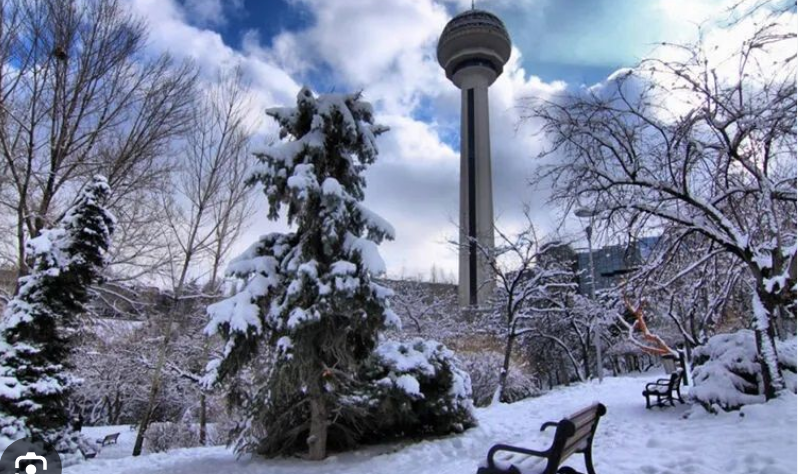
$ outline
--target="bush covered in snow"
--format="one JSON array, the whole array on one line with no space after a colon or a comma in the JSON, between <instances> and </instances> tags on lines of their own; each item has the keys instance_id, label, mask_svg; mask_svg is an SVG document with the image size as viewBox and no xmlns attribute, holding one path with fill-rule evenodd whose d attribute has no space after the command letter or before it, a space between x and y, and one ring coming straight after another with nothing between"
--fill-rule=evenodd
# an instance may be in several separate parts
<instances>
[{"instance_id":1,"label":"bush covered in snow","mask_svg":"<svg viewBox=\"0 0 798 474\"><path fill-rule=\"evenodd\" d=\"M148 452L165 452L171 449L193 447L199 446L199 432L198 427L182 420L178 422L164 422L154 423L150 425L145 435L146 445Z\"/></svg>"},{"instance_id":2,"label":"bush covered in snow","mask_svg":"<svg viewBox=\"0 0 798 474\"><path fill-rule=\"evenodd\" d=\"M500 370L503 362L503 355L498 352L487 351L483 352L463 353L458 354L462 369L469 373L471 379L474 404L479 407L490 404L498 387ZM512 403L539 394L540 388L538 380L515 366L511 366L507 378L503 402Z\"/></svg>"},{"instance_id":3,"label":"bush covered in snow","mask_svg":"<svg viewBox=\"0 0 798 474\"><path fill-rule=\"evenodd\" d=\"M796 363L796 353L797 349L796 344L798 340L794 334L793 336L785 340L776 340L776 346L779 365L783 375L788 389L795 393L797 391L796 382L796 374L798 371L798 367Z\"/></svg>"},{"instance_id":4,"label":"bush covered in snow","mask_svg":"<svg viewBox=\"0 0 798 474\"><path fill-rule=\"evenodd\" d=\"M457 367L454 353L439 342L417 338L409 342L385 341L378 346L367 365L366 378L373 381L373 392L370 403L375 427L369 439L418 434L444 434L452 432L460 432L474 424L471 382L469 374Z\"/></svg>"},{"instance_id":5,"label":"bush covered in snow","mask_svg":"<svg viewBox=\"0 0 798 474\"><path fill-rule=\"evenodd\" d=\"M40 235L27 241L26 252L31 262L29 274L19 278L17 291L0 318L0 439L0 445L27 436L42 440L58 449L65 464L78 453L78 436L69 426L68 399L82 380L75 377L70 359L76 345L81 315L89 298L89 286L99 280L116 220L103 206L111 191L104 176L96 176L79 194L74 205L67 210L54 227L42 230Z\"/></svg>"},{"instance_id":6,"label":"bush covered in snow","mask_svg":"<svg viewBox=\"0 0 798 474\"><path fill-rule=\"evenodd\" d=\"M727 411L737 409L744 405L764 402L760 361L756 346L755 332L746 329L732 333L715 335L694 351L694 368L693 372L694 386L691 391L691 397L707 409L713 412L720 408ZM786 349L781 358L790 359ZM793 343L792 363L795 360Z\"/></svg>"}]
</instances>

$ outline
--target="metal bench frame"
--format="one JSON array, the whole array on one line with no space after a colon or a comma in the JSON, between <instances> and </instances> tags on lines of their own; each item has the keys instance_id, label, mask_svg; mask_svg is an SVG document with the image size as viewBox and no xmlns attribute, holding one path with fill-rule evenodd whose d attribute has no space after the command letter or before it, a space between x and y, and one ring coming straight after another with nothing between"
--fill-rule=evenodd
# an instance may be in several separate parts
<instances>
[{"instance_id":1,"label":"metal bench frame","mask_svg":"<svg viewBox=\"0 0 798 474\"><path fill-rule=\"evenodd\" d=\"M576 470L567 466L560 467L571 454L583 454L586 468L588 474L595 474L592 458L592 448L593 438L600 418L606 414L606 407L602 404L598 403L585 408L574 414L558 422L547 422L541 425L540 432L544 431L550 427L556 427L554 438L550 447L544 451L540 451L503 444L497 444L490 448L487 457L487 465L478 469L477 474L517 474L521 472L514 464L505 469L498 467L494 458L497 453L502 451L511 452L548 459L542 474L579 474Z\"/></svg>"},{"instance_id":2,"label":"metal bench frame","mask_svg":"<svg viewBox=\"0 0 798 474\"><path fill-rule=\"evenodd\" d=\"M646 384L645 390L642 393L646 400L646 409L652 408L651 399L652 396L656 396L656 406L662 407L667 406L666 403L670 403L671 406L675 406L674 399L674 392L676 395L676 399L681 403L685 403L681 396L680 389L682 377L682 369L676 369L667 379L663 378L657 380L657 381Z\"/></svg>"},{"instance_id":3,"label":"metal bench frame","mask_svg":"<svg viewBox=\"0 0 798 474\"><path fill-rule=\"evenodd\" d=\"M99 444L104 447L104 446L113 444L117 444L118 438L119 437L121 433L115 433L107 435L105 437L96 441Z\"/></svg>"}]
</instances>

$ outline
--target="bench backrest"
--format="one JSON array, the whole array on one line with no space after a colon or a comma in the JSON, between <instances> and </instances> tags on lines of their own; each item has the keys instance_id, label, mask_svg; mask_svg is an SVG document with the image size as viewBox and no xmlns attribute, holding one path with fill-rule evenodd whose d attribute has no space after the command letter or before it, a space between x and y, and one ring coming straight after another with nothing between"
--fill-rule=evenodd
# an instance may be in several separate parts
<instances>
[{"instance_id":1,"label":"bench backrest","mask_svg":"<svg viewBox=\"0 0 798 474\"><path fill-rule=\"evenodd\" d=\"M669 355L667 356L663 356L661 360L666 374L671 375L676 369L676 357Z\"/></svg>"},{"instance_id":2,"label":"bench backrest","mask_svg":"<svg viewBox=\"0 0 798 474\"><path fill-rule=\"evenodd\" d=\"M607 413L604 404L596 403L577 412L559 422L551 449L551 455L545 472L555 472L562 462L571 455L586 450L590 445L600 417Z\"/></svg>"},{"instance_id":3,"label":"bench backrest","mask_svg":"<svg viewBox=\"0 0 798 474\"><path fill-rule=\"evenodd\" d=\"M669 389L674 390L680 386L682 377L682 368L678 368L672 372L670 376L669 383Z\"/></svg>"},{"instance_id":4,"label":"bench backrest","mask_svg":"<svg viewBox=\"0 0 798 474\"><path fill-rule=\"evenodd\" d=\"M115 434L110 434L105 436L104 441L116 441L118 438L120 434L121 433L113 433Z\"/></svg>"}]
</instances>

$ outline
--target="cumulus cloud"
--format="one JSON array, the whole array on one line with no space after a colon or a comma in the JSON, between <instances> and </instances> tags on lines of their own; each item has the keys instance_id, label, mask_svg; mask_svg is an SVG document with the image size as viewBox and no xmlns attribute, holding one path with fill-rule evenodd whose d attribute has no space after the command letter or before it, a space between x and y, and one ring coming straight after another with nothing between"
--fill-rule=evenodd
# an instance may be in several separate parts
<instances>
[{"instance_id":1,"label":"cumulus cloud","mask_svg":"<svg viewBox=\"0 0 798 474\"><path fill-rule=\"evenodd\" d=\"M217 26L226 24L228 21L228 12L233 12L240 11L243 7L243 0L183 0L183 6L187 14L188 19L193 23L205 26Z\"/></svg>"},{"instance_id":2,"label":"cumulus cloud","mask_svg":"<svg viewBox=\"0 0 798 474\"><path fill-rule=\"evenodd\" d=\"M293 100L300 86L290 75L275 63L261 57L235 50L224 42L220 34L210 29L191 25L187 19L187 12L180 4L173 0L132 0L130 4L133 11L142 17L148 22L150 30L148 48L154 54L168 52L178 58L186 58L195 61L204 77L209 78L215 77L219 71L239 66L243 69L248 79L252 81L254 96L253 107L261 109L276 103L284 103Z\"/></svg>"},{"instance_id":3,"label":"cumulus cloud","mask_svg":"<svg viewBox=\"0 0 798 474\"><path fill-rule=\"evenodd\" d=\"M383 251L391 275L426 273L433 264L456 274L456 251L446 242L457 235L459 168L459 132L460 92L445 77L436 61L435 48L439 35L452 13L470 7L470 0L356 0L333 2L326 0L290 0L289 4L307 11L311 18L302 28L280 32L262 41L256 31L245 33L239 49L228 46L203 18L220 9L218 0L186 0L182 5L175 0L131 0L133 7L151 23L151 49L194 58L205 72L240 64L254 84L253 106L260 115L266 106L293 104L300 83L308 82L320 92L364 90L366 99L374 103L378 121L392 128L379 139L381 158L368 172L367 205L391 221L397 229L397 241L384 244ZM537 163L532 158L546 145L530 132L534 124L518 129L520 117L519 100L529 96L547 97L566 89L566 83L542 81L528 69L524 54L535 60L562 53L576 61L596 58L592 43L608 41L600 38L603 27L593 28L588 35L566 38L560 30L573 27L551 22L553 8L564 3L551 0L481 0L477 6L496 11L510 26L516 45L504 73L490 89L491 131L495 212L501 226L514 228L522 220L522 204L529 204L536 222L546 231L551 231L559 221L554 210L545 206L545 190L534 191L527 185ZM602 0L605 20L620 20L606 28L627 24L612 3ZM245 239L285 226L258 219ZM574 24L583 26L597 19L585 18L574 11ZM679 15L662 0L663 17ZM610 63L630 56L626 53L601 60ZM690 5L711 5L716 0L698 0ZM545 51L534 46L549 40ZM640 8L630 0L628 8ZM522 21L524 28L512 27ZM616 35L614 41L626 39Z\"/></svg>"},{"instance_id":4,"label":"cumulus cloud","mask_svg":"<svg viewBox=\"0 0 798 474\"><path fill-rule=\"evenodd\" d=\"M384 244L383 252L391 274L427 272L432 263L448 272L456 273L456 253L449 241L457 235L459 171L459 90L445 78L434 55L438 36L450 17L446 5L430 0L357 0L349 2L330 2L322 0L295 0L312 13L313 19L307 27L297 31L284 31L262 45L256 33L244 34L240 50L226 45L220 35L196 19L218 7L216 2L204 0L183 3L159 0L133 0L133 9L146 17L151 27L150 48L195 59L206 74L239 64L253 83L254 105L261 111L268 106L293 103L300 81L329 73L336 90L364 90L367 99L375 105L378 121L392 128L379 139L381 158L368 173L367 205L390 220L397 229L397 241ZM506 226L518 218L523 201L539 206L545 198L531 194L527 184L534 163L529 158L539 150L540 144L526 133L517 133L518 111L514 105L522 96L548 94L562 88L565 84L548 84L528 75L521 66L521 53L516 48L504 74L490 90L494 185L496 214ZM258 219L245 239L283 226Z\"/></svg>"}]
</instances>

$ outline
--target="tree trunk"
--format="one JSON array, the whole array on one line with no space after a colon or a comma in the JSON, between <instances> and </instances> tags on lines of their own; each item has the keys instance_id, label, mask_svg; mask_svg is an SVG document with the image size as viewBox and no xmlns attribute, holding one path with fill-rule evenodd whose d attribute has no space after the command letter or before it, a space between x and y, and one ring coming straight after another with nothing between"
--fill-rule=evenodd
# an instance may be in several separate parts
<instances>
[{"instance_id":1,"label":"tree trunk","mask_svg":"<svg viewBox=\"0 0 798 474\"><path fill-rule=\"evenodd\" d=\"M587 338L584 343L580 343L581 347L583 360L584 380L589 380L591 376L590 364L589 351L589 338Z\"/></svg>"},{"instance_id":2,"label":"tree trunk","mask_svg":"<svg viewBox=\"0 0 798 474\"><path fill-rule=\"evenodd\" d=\"M785 383L778 365L773 325L771 323L772 317L778 306L774 295L766 292L761 284L753 295L754 322L757 350L760 357L765 397L768 401L774 398L785 388Z\"/></svg>"},{"instance_id":3,"label":"tree trunk","mask_svg":"<svg viewBox=\"0 0 798 474\"><path fill-rule=\"evenodd\" d=\"M199 431L199 441L201 446L206 445L207 437L207 400L205 391L201 387L200 396ZM210 353L210 347L209 338L205 338L203 344L203 359L208 360ZM216 270L214 269L213 279L214 285L214 291L215 293Z\"/></svg>"},{"instance_id":4,"label":"tree trunk","mask_svg":"<svg viewBox=\"0 0 798 474\"><path fill-rule=\"evenodd\" d=\"M148 398L148 402L141 421L139 427L132 455L139 456L142 451L144 436L148 427L160 388L162 371L166 361L166 355L171 335L171 329L172 323L171 318L167 321L167 331L162 344L157 365L154 370L150 393Z\"/></svg>"},{"instance_id":5,"label":"tree trunk","mask_svg":"<svg viewBox=\"0 0 798 474\"><path fill-rule=\"evenodd\" d=\"M326 456L326 449L328 429L328 410L323 396L321 384L320 376L316 375L309 385L309 392L311 415L309 435L307 441L309 449L308 456L310 460L323 460Z\"/></svg>"},{"instance_id":6,"label":"tree trunk","mask_svg":"<svg viewBox=\"0 0 798 474\"><path fill-rule=\"evenodd\" d=\"M200 401L199 424L199 442L200 446L205 446L207 438L207 409L206 396L203 391L200 395Z\"/></svg>"},{"instance_id":7,"label":"tree trunk","mask_svg":"<svg viewBox=\"0 0 798 474\"><path fill-rule=\"evenodd\" d=\"M511 358L512 348L514 340L514 336L511 333L507 338L503 364L499 378L499 384L491 404L495 404L505 399L504 395Z\"/></svg>"}]
</instances>

